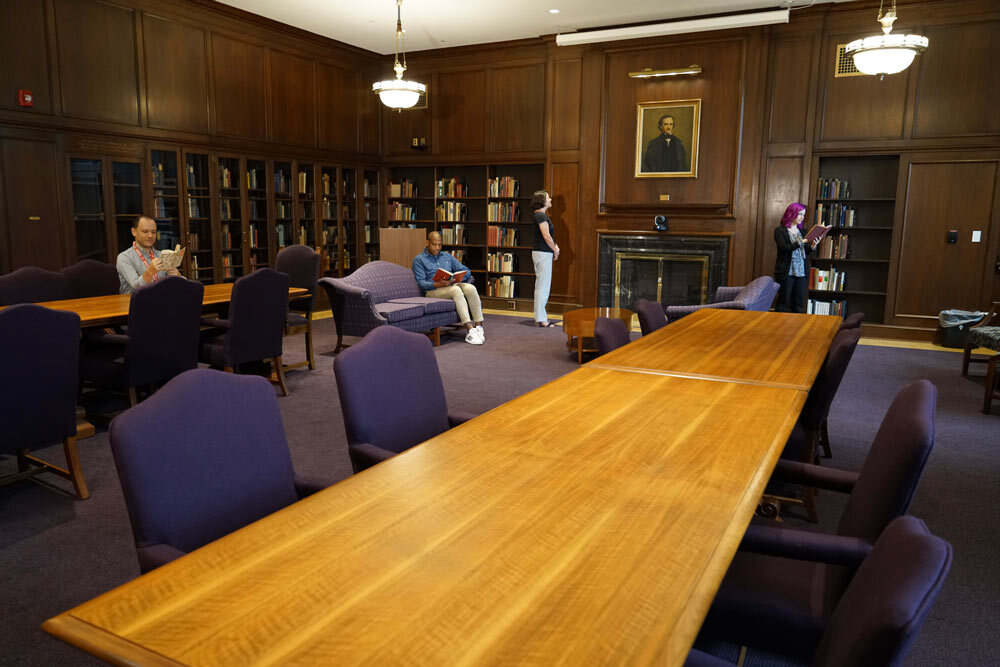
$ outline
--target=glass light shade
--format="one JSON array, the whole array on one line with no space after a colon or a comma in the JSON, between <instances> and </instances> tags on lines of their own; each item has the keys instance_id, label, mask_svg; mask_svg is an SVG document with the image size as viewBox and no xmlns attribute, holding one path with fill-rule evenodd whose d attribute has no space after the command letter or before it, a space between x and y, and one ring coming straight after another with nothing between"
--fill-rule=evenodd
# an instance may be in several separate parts
<instances>
[{"instance_id":1,"label":"glass light shade","mask_svg":"<svg viewBox=\"0 0 1000 667\"><path fill-rule=\"evenodd\" d=\"M411 108L419 101L420 97L426 90L426 85L421 83L399 79L393 79L373 83L372 88L379 96L381 101L385 106L396 109Z\"/></svg>"},{"instance_id":2,"label":"glass light shade","mask_svg":"<svg viewBox=\"0 0 1000 667\"><path fill-rule=\"evenodd\" d=\"M926 49L929 42L927 38L920 35L889 34L878 35L852 41L845 48L846 53L852 55L855 65L860 72L870 75L894 74L904 70L911 64L916 54Z\"/></svg>"}]
</instances>

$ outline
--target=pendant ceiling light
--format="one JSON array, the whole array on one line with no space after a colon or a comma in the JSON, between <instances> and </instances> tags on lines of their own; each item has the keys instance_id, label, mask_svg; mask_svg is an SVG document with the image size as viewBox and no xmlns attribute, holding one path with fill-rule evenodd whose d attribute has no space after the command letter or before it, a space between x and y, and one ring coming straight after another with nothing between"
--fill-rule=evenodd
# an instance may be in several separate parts
<instances>
[{"instance_id":1,"label":"pendant ceiling light","mask_svg":"<svg viewBox=\"0 0 1000 667\"><path fill-rule=\"evenodd\" d=\"M892 0L892 8L883 15L881 1L877 20L882 26L883 34L852 41L846 46L845 53L852 56L856 68L864 74L885 76L903 71L911 64L916 54L924 51L928 45L928 40L925 36L910 34L891 34L892 26L897 18L895 0Z\"/></svg>"},{"instance_id":2,"label":"pendant ceiling light","mask_svg":"<svg viewBox=\"0 0 1000 667\"><path fill-rule=\"evenodd\" d=\"M402 0L396 0L397 8L397 23L395 35L395 57L394 70L396 74L396 79L379 81L372 84L373 91L378 94L382 103L387 107L399 110L413 107L426 92L425 84L413 81L409 81L402 78L406 68L406 60L404 34L401 23L401 8ZM400 51L402 51L402 63L400 59Z\"/></svg>"}]
</instances>

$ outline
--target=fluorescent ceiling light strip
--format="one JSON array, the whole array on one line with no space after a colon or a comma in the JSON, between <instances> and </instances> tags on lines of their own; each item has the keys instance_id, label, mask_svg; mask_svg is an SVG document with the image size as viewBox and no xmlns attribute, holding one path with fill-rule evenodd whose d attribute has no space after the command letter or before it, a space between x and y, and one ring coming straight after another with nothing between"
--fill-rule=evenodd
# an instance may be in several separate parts
<instances>
[{"instance_id":1,"label":"fluorescent ceiling light strip","mask_svg":"<svg viewBox=\"0 0 1000 667\"><path fill-rule=\"evenodd\" d=\"M715 30L748 27L789 22L789 9L761 12L663 23L630 27L562 34L557 35L556 42L558 46L567 46L590 43L611 41Z\"/></svg>"}]
</instances>

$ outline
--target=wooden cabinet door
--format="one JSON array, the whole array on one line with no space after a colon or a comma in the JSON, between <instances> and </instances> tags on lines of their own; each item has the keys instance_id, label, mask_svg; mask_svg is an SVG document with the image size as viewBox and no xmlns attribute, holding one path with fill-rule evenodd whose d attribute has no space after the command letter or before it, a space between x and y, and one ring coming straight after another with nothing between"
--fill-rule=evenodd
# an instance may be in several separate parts
<instances>
[{"instance_id":1,"label":"wooden cabinet door","mask_svg":"<svg viewBox=\"0 0 1000 667\"><path fill-rule=\"evenodd\" d=\"M4 197L9 254L7 258L10 271L28 265L59 271L66 263L65 235L61 219L60 193L58 187L56 150L52 142L6 139L0 143L2 149Z\"/></svg>"}]
</instances>

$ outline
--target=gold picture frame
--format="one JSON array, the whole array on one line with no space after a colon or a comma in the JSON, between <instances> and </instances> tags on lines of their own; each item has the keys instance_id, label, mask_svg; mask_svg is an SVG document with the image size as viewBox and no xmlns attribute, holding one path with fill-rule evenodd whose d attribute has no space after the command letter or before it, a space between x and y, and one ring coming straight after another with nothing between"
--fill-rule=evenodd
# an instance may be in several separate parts
<instances>
[{"instance_id":1,"label":"gold picture frame","mask_svg":"<svg viewBox=\"0 0 1000 667\"><path fill-rule=\"evenodd\" d=\"M666 178L697 177L698 169L701 99L687 99L643 102L638 104L636 132L635 178Z\"/></svg>"}]
</instances>

